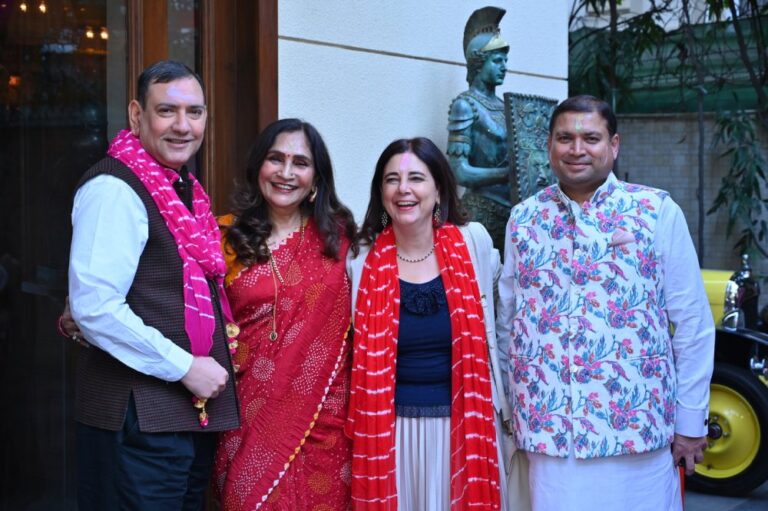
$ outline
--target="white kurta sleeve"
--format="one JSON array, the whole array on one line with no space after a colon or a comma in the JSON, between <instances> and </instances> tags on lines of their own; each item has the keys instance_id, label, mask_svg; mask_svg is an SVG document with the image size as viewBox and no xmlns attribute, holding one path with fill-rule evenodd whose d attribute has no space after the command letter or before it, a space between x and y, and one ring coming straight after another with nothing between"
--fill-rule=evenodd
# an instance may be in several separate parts
<instances>
[{"instance_id":1,"label":"white kurta sleeve","mask_svg":"<svg viewBox=\"0 0 768 511\"><path fill-rule=\"evenodd\" d=\"M713 369L715 333L714 323L704 288L696 253L684 216L679 206L672 199L668 198L662 202L659 212L655 245L660 260L667 314L674 329L672 343L678 387L675 431L680 434L693 437L707 436L706 420L708 416L709 385Z\"/></svg>"}]
</instances>

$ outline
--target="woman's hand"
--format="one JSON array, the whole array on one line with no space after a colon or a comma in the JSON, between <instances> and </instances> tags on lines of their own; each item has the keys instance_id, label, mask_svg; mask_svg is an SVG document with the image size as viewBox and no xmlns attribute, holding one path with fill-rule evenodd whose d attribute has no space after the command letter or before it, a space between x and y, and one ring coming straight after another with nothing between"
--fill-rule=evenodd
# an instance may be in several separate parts
<instances>
[{"instance_id":1,"label":"woman's hand","mask_svg":"<svg viewBox=\"0 0 768 511\"><path fill-rule=\"evenodd\" d=\"M65 299L65 307L57 322L57 329L60 335L67 337L77 342L81 345L89 348L90 344L85 340L81 331L72 317L67 296Z\"/></svg>"}]
</instances>

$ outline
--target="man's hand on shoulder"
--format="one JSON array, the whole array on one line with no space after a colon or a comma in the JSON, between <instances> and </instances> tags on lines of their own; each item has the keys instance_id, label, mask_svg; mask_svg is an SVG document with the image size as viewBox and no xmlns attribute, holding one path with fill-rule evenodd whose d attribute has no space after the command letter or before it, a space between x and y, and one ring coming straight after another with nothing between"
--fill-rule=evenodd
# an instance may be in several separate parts
<instances>
[{"instance_id":1,"label":"man's hand on shoulder","mask_svg":"<svg viewBox=\"0 0 768 511\"><path fill-rule=\"evenodd\" d=\"M685 460L685 471L687 475L692 475L694 471L694 465L703 461L703 452L707 444L706 437L690 437L675 433L672 447L672 453L675 466L680 465L681 460Z\"/></svg>"},{"instance_id":2,"label":"man's hand on shoulder","mask_svg":"<svg viewBox=\"0 0 768 511\"><path fill-rule=\"evenodd\" d=\"M211 357L194 357L191 367L185 376L181 379L181 383L194 395L201 399L216 398L219 394L225 388L229 375L223 367Z\"/></svg>"}]
</instances>

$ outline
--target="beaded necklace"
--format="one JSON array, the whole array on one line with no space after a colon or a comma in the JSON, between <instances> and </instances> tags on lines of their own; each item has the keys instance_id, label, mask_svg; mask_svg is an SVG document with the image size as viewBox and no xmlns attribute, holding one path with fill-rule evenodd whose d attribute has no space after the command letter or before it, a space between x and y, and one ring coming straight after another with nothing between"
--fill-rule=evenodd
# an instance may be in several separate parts
<instances>
[{"instance_id":1,"label":"beaded necklace","mask_svg":"<svg viewBox=\"0 0 768 511\"><path fill-rule=\"evenodd\" d=\"M418 263L423 261L430 257L434 252L434 243L429 251L423 256L419 258L415 258L411 259L405 257L400 254L399 249L397 252L397 256L401 261L409 263Z\"/></svg>"}]
</instances>

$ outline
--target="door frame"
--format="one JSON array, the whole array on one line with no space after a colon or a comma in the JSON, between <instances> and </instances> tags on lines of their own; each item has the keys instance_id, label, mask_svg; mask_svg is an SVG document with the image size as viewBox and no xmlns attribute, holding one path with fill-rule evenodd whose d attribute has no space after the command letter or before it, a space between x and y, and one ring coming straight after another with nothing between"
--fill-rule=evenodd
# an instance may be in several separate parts
<instances>
[{"instance_id":1,"label":"door frame","mask_svg":"<svg viewBox=\"0 0 768 511\"><path fill-rule=\"evenodd\" d=\"M208 125L199 160L198 176L210 195L214 212L221 214L228 211L235 180L245 168L248 150L260 131L278 117L277 0L199 0L200 54L199 73L204 83L208 109ZM126 0L128 41L128 55L127 90L130 98L136 98L136 81L145 66L168 57L168 13L166 1L148 0Z\"/></svg>"}]
</instances>

